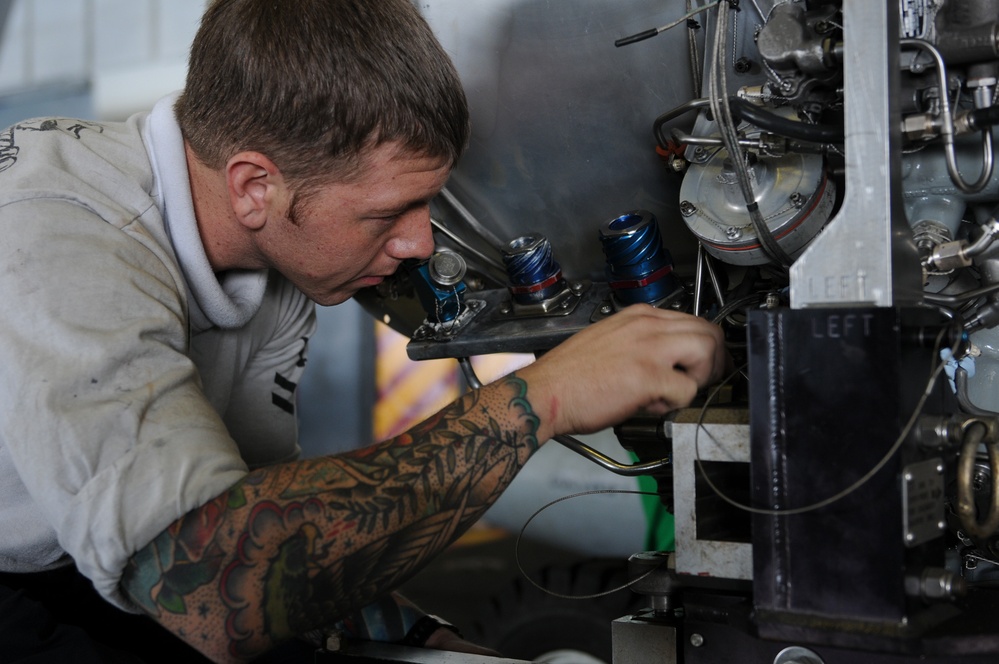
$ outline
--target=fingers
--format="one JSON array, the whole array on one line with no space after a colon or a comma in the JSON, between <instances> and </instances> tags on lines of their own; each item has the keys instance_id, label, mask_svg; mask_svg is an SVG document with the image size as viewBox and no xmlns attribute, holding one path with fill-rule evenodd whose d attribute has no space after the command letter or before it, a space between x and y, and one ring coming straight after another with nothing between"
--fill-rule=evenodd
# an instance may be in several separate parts
<instances>
[{"instance_id":1,"label":"fingers","mask_svg":"<svg viewBox=\"0 0 999 664\"><path fill-rule=\"evenodd\" d=\"M721 380L731 365L721 329L704 319L673 311L657 309L647 305L635 305L585 329L551 351L522 375L529 379L530 391L540 397L537 404L541 413L548 414L551 428L556 433L584 433L616 424L643 408L662 413L689 405L701 388Z\"/></svg>"},{"instance_id":2,"label":"fingers","mask_svg":"<svg viewBox=\"0 0 999 664\"><path fill-rule=\"evenodd\" d=\"M624 333L645 346L644 350L655 360L655 353L662 353L662 364L667 363L689 375L696 383L696 387L704 387L719 381L727 374L731 367L731 359L725 347L723 331L718 326L704 319L687 314L669 310L662 310L646 305L635 305L620 312L621 323L631 319L647 319L654 326L645 334L652 335L647 337L640 333L625 329Z\"/></svg>"}]
</instances>

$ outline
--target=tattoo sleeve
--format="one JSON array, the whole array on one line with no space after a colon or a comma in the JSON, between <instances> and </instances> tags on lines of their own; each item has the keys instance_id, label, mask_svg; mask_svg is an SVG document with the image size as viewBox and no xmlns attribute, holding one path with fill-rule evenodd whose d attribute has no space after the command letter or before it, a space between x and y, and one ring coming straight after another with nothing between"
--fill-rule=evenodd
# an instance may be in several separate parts
<instances>
[{"instance_id":1,"label":"tattoo sleeve","mask_svg":"<svg viewBox=\"0 0 999 664\"><path fill-rule=\"evenodd\" d=\"M538 447L538 420L527 398L527 384L514 374L465 396L401 436L352 453L297 462L256 471L216 499L180 518L131 559L123 578L123 588L137 604L178 635L217 661L238 661L254 657L284 639L332 623L397 587L475 522L496 499Z\"/></svg>"}]
</instances>

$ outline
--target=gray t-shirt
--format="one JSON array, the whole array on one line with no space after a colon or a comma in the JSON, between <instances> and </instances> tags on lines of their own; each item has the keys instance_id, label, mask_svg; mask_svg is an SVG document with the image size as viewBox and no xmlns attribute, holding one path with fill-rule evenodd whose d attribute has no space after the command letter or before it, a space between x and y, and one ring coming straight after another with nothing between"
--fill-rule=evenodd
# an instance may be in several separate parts
<instances>
[{"instance_id":1,"label":"gray t-shirt","mask_svg":"<svg viewBox=\"0 0 999 664\"><path fill-rule=\"evenodd\" d=\"M201 243L192 205L182 137L173 114L174 95L160 101L151 113L137 115L122 123L98 123L60 118L27 120L0 133L0 533L0 570L30 573L74 562L104 596L123 608L132 609L117 587L128 559L179 517L224 492L254 467L294 459L298 453L293 391L304 367L306 342L315 329L314 305L280 275L268 271L213 274Z\"/></svg>"}]
</instances>

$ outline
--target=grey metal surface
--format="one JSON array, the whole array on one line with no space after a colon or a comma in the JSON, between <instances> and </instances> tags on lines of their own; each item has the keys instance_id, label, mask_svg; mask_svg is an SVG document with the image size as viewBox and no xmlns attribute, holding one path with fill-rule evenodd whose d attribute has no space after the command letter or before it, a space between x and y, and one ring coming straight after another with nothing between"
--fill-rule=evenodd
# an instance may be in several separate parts
<instances>
[{"instance_id":1,"label":"grey metal surface","mask_svg":"<svg viewBox=\"0 0 999 664\"><path fill-rule=\"evenodd\" d=\"M700 473L697 460L748 463L750 458L748 412L713 409L707 411L703 424L695 408L680 413L672 425L676 547L676 570L678 574L744 580L752 579L752 545L748 543L710 540L698 536L698 512L697 477Z\"/></svg>"},{"instance_id":2,"label":"grey metal surface","mask_svg":"<svg viewBox=\"0 0 999 664\"><path fill-rule=\"evenodd\" d=\"M613 646L613 664L676 664L679 660L678 640L681 636L677 627L673 625L659 624L629 616L615 620L612 624Z\"/></svg>"},{"instance_id":3,"label":"grey metal surface","mask_svg":"<svg viewBox=\"0 0 999 664\"><path fill-rule=\"evenodd\" d=\"M494 290L475 292L467 301L478 301L481 311L456 333L443 343L431 338L416 338L406 346L409 357L414 360L438 359L448 357L460 358L501 352L528 353L550 349L598 319L613 312L610 306L610 289L604 284L594 284L579 293L578 301L565 316L557 315L522 317L515 315L507 290ZM606 309L606 314L599 313L602 306Z\"/></svg>"},{"instance_id":4,"label":"grey metal surface","mask_svg":"<svg viewBox=\"0 0 999 664\"><path fill-rule=\"evenodd\" d=\"M569 279L602 279L604 261L596 232L605 220L636 208L650 209L659 220L667 247L678 261L689 259L691 266L696 248L678 213L678 179L668 177L655 151L652 123L658 115L692 97L685 30L681 28L630 46L615 49L614 40L670 22L684 13L683 4L658 0L575 0L566 3L547 0L496 0L471 4L463 0L423 0L418 4L458 67L468 95L472 120L471 144L447 187L466 209L504 242L531 232L544 232L552 242L556 259ZM472 243L482 243L445 201L438 201L437 216Z\"/></svg>"},{"instance_id":5,"label":"grey metal surface","mask_svg":"<svg viewBox=\"0 0 999 664\"><path fill-rule=\"evenodd\" d=\"M884 307L921 301L921 276L919 262L905 221L900 188L900 114L898 110L898 3L864 0L844 0L845 66L846 185L842 207L836 216L791 268L791 308L860 305Z\"/></svg>"}]
</instances>

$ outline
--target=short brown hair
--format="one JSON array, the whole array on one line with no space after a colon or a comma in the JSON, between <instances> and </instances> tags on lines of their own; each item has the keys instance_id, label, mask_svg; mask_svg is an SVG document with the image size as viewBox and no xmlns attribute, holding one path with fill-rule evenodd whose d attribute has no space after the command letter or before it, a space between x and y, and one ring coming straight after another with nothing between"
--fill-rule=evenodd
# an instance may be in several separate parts
<instances>
[{"instance_id":1,"label":"short brown hair","mask_svg":"<svg viewBox=\"0 0 999 664\"><path fill-rule=\"evenodd\" d=\"M181 131L198 158L209 167L220 169L231 156L245 150L259 151L275 162L287 179L298 183L346 179L359 172L365 149L393 140L420 154L455 164L468 139L468 111L465 97L456 69L411 0L215 0L206 10L191 50L186 86L175 107Z\"/></svg>"}]
</instances>

